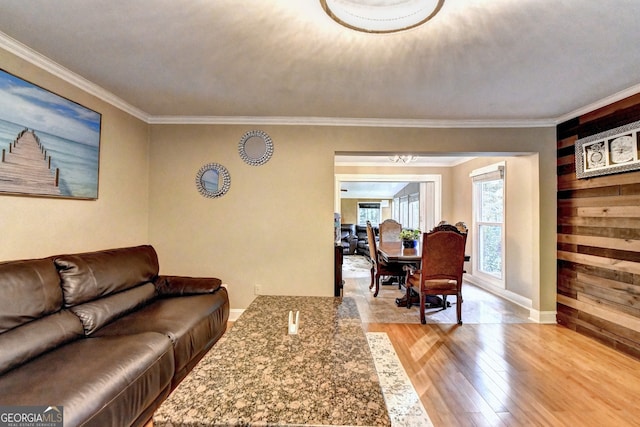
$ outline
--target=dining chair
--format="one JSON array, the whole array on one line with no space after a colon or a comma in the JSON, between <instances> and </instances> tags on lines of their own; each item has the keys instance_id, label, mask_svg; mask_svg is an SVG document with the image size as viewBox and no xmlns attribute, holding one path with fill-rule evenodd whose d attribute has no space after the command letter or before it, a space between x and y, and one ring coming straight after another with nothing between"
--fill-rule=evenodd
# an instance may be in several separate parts
<instances>
[{"instance_id":1,"label":"dining chair","mask_svg":"<svg viewBox=\"0 0 640 427\"><path fill-rule=\"evenodd\" d=\"M456 305L457 323L462 325L462 277L464 272L465 250L467 233L459 231L462 227L446 224L440 224L429 232L423 234L421 265L420 269L409 268L406 280L407 286L419 290L420 298L420 319L422 324L426 324L425 311L425 300L428 295L443 295L443 309L447 308L446 295L456 295Z\"/></svg>"},{"instance_id":2,"label":"dining chair","mask_svg":"<svg viewBox=\"0 0 640 427\"><path fill-rule=\"evenodd\" d=\"M377 245L374 232L370 222L367 220L367 234L370 252L370 259L372 264L371 269L371 282L369 288L370 290L375 286L375 290L373 296L376 298L379 292L380 282L381 276L402 276L405 274L403 270L403 265L399 263L387 263L382 260L378 252Z\"/></svg>"},{"instance_id":3,"label":"dining chair","mask_svg":"<svg viewBox=\"0 0 640 427\"><path fill-rule=\"evenodd\" d=\"M400 237L400 233L402 230L402 225L398 222L392 219L387 219L379 224L379 236L380 242L397 242L401 241Z\"/></svg>"},{"instance_id":4,"label":"dining chair","mask_svg":"<svg viewBox=\"0 0 640 427\"><path fill-rule=\"evenodd\" d=\"M387 219L379 224L379 242L401 242L400 233L402 230L402 225L398 222L392 219ZM388 280L383 282L385 284L391 284L397 281L398 285L398 289L402 289L401 277L395 277L391 276Z\"/></svg>"}]
</instances>

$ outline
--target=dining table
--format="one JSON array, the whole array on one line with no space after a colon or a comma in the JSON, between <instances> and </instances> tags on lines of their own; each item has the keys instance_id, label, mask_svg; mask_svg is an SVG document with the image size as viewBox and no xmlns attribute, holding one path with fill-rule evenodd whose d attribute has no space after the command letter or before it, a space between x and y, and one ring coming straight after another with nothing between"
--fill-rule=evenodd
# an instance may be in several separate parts
<instances>
[{"instance_id":1,"label":"dining table","mask_svg":"<svg viewBox=\"0 0 640 427\"><path fill-rule=\"evenodd\" d=\"M408 267L412 267L420 270L422 257L422 248L421 241L417 241L414 247L406 249L401 241L388 241L386 242L379 242L377 247L381 260L388 263L397 263L404 264ZM410 308L412 304L411 301L413 291L417 297L417 292L412 290L410 286L406 286L405 282L406 278L404 277L400 279L400 286L404 285L406 289L406 293L404 297L398 298L396 302L398 306ZM465 262L470 261L470 256L465 254Z\"/></svg>"},{"instance_id":2,"label":"dining table","mask_svg":"<svg viewBox=\"0 0 640 427\"><path fill-rule=\"evenodd\" d=\"M419 267L421 260L421 255L422 255L420 242L418 241L415 247L411 248L404 248L401 241L394 241L390 242L378 242L378 252L382 260L388 263L417 264L416 266Z\"/></svg>"},{"instance_id":3,"label":"dining table","mask_svg":"<svg viewBox=\"0 0 640 427\"><path fill-rule=\"evenodd\" d=\"M407 267L420 268L422 252L420 241L417 241L415 247L409 248L405 248L401 241L388 241L384 242L379 242L377 250L381 260L387 263L396 263L405 264ZM405 296L396 300L396 305L410 307L411 302L412 290L405 284L406 278L402 276L399 280L399 287L405 286L406 290Z\"/></svg>"}]
</instances>

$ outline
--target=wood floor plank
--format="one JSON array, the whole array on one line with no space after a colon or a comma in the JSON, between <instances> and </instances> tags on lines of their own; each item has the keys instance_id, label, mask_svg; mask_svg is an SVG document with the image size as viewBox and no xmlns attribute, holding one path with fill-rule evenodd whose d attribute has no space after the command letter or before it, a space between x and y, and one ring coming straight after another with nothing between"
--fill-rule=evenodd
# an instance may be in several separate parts
<instances>
[{"instance_id":1,"label":"wood floor plank","mask_svg":"<svg viewBox=\"0 0 640 427\"><path fill-rule=\"evenodd\" d=\"M565 426L569 427L640 426L640 408L636 400L640 393L640 360L606 346L596 340L559 325L543 325L531 323L478 323L452 324L362 323L365 331L386 332L398 356L435 427L480 426Z\"/></svg>"},{"instance_id":2,"label":"wood floor plank","mask_svg":"<svg viewBox=\"0 0 640 427\"><path fill-rule=\"evenodd\" d=\"M640 361L606 346L593 339L556 325L520 324L464 324L460 327L436 324L418 325L369 323L364 325L365 330L386 332L418 393L435 426L601 426L606 425L627 426L640 425L640 409L636 404L636 397L640 392Z\"/></svg>"}]
</instances>

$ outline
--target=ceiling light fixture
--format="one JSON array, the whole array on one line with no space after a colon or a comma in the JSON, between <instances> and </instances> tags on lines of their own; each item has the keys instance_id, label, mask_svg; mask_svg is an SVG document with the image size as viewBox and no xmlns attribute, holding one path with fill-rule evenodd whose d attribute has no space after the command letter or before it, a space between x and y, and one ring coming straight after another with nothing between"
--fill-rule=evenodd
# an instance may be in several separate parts
<instances>
[{"instance_id":1,"label":"ceiling light fixture","mask_svg":"<svg viewBox=\"0 0 640 427\"><path fill-rule=\"evenodd\" d=\"M320 0L322 7L330 17L342 25L355 30L373 33L385 33L401 31L418 26L432 18L441 8L444 0Z\"/></svg>"},{"instance_id":2,"label":"ceiling light fixture","mask_svg":"<svg viewBox=\"0 0 640 427\"><path fill-rule=\"evenodd\" d=\"M406 163L415 162L418 158L418 156L412 155L397 155L392 156L389 157L389 160L395 163Z\"/></svg>"}]
</instances>

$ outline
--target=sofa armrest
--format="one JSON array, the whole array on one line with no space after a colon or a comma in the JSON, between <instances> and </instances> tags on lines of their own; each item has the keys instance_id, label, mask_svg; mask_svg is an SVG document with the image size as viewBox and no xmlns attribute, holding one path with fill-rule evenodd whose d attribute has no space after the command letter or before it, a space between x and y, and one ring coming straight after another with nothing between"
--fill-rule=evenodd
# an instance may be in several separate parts
<instances>
[{"instance_id":1,"label":"sofa armrest","mask_svg":"<svg viewBox=\"0 0 640 427\"><path fill-rule=\"evenodd\" d=\"M174 276L160 275L153 281L157 291L160 296L172 296L189 295L214 293L221 287L222 283L220 279L216 278L191 277L183 276Z\"/></svg>"}]
</instances>

